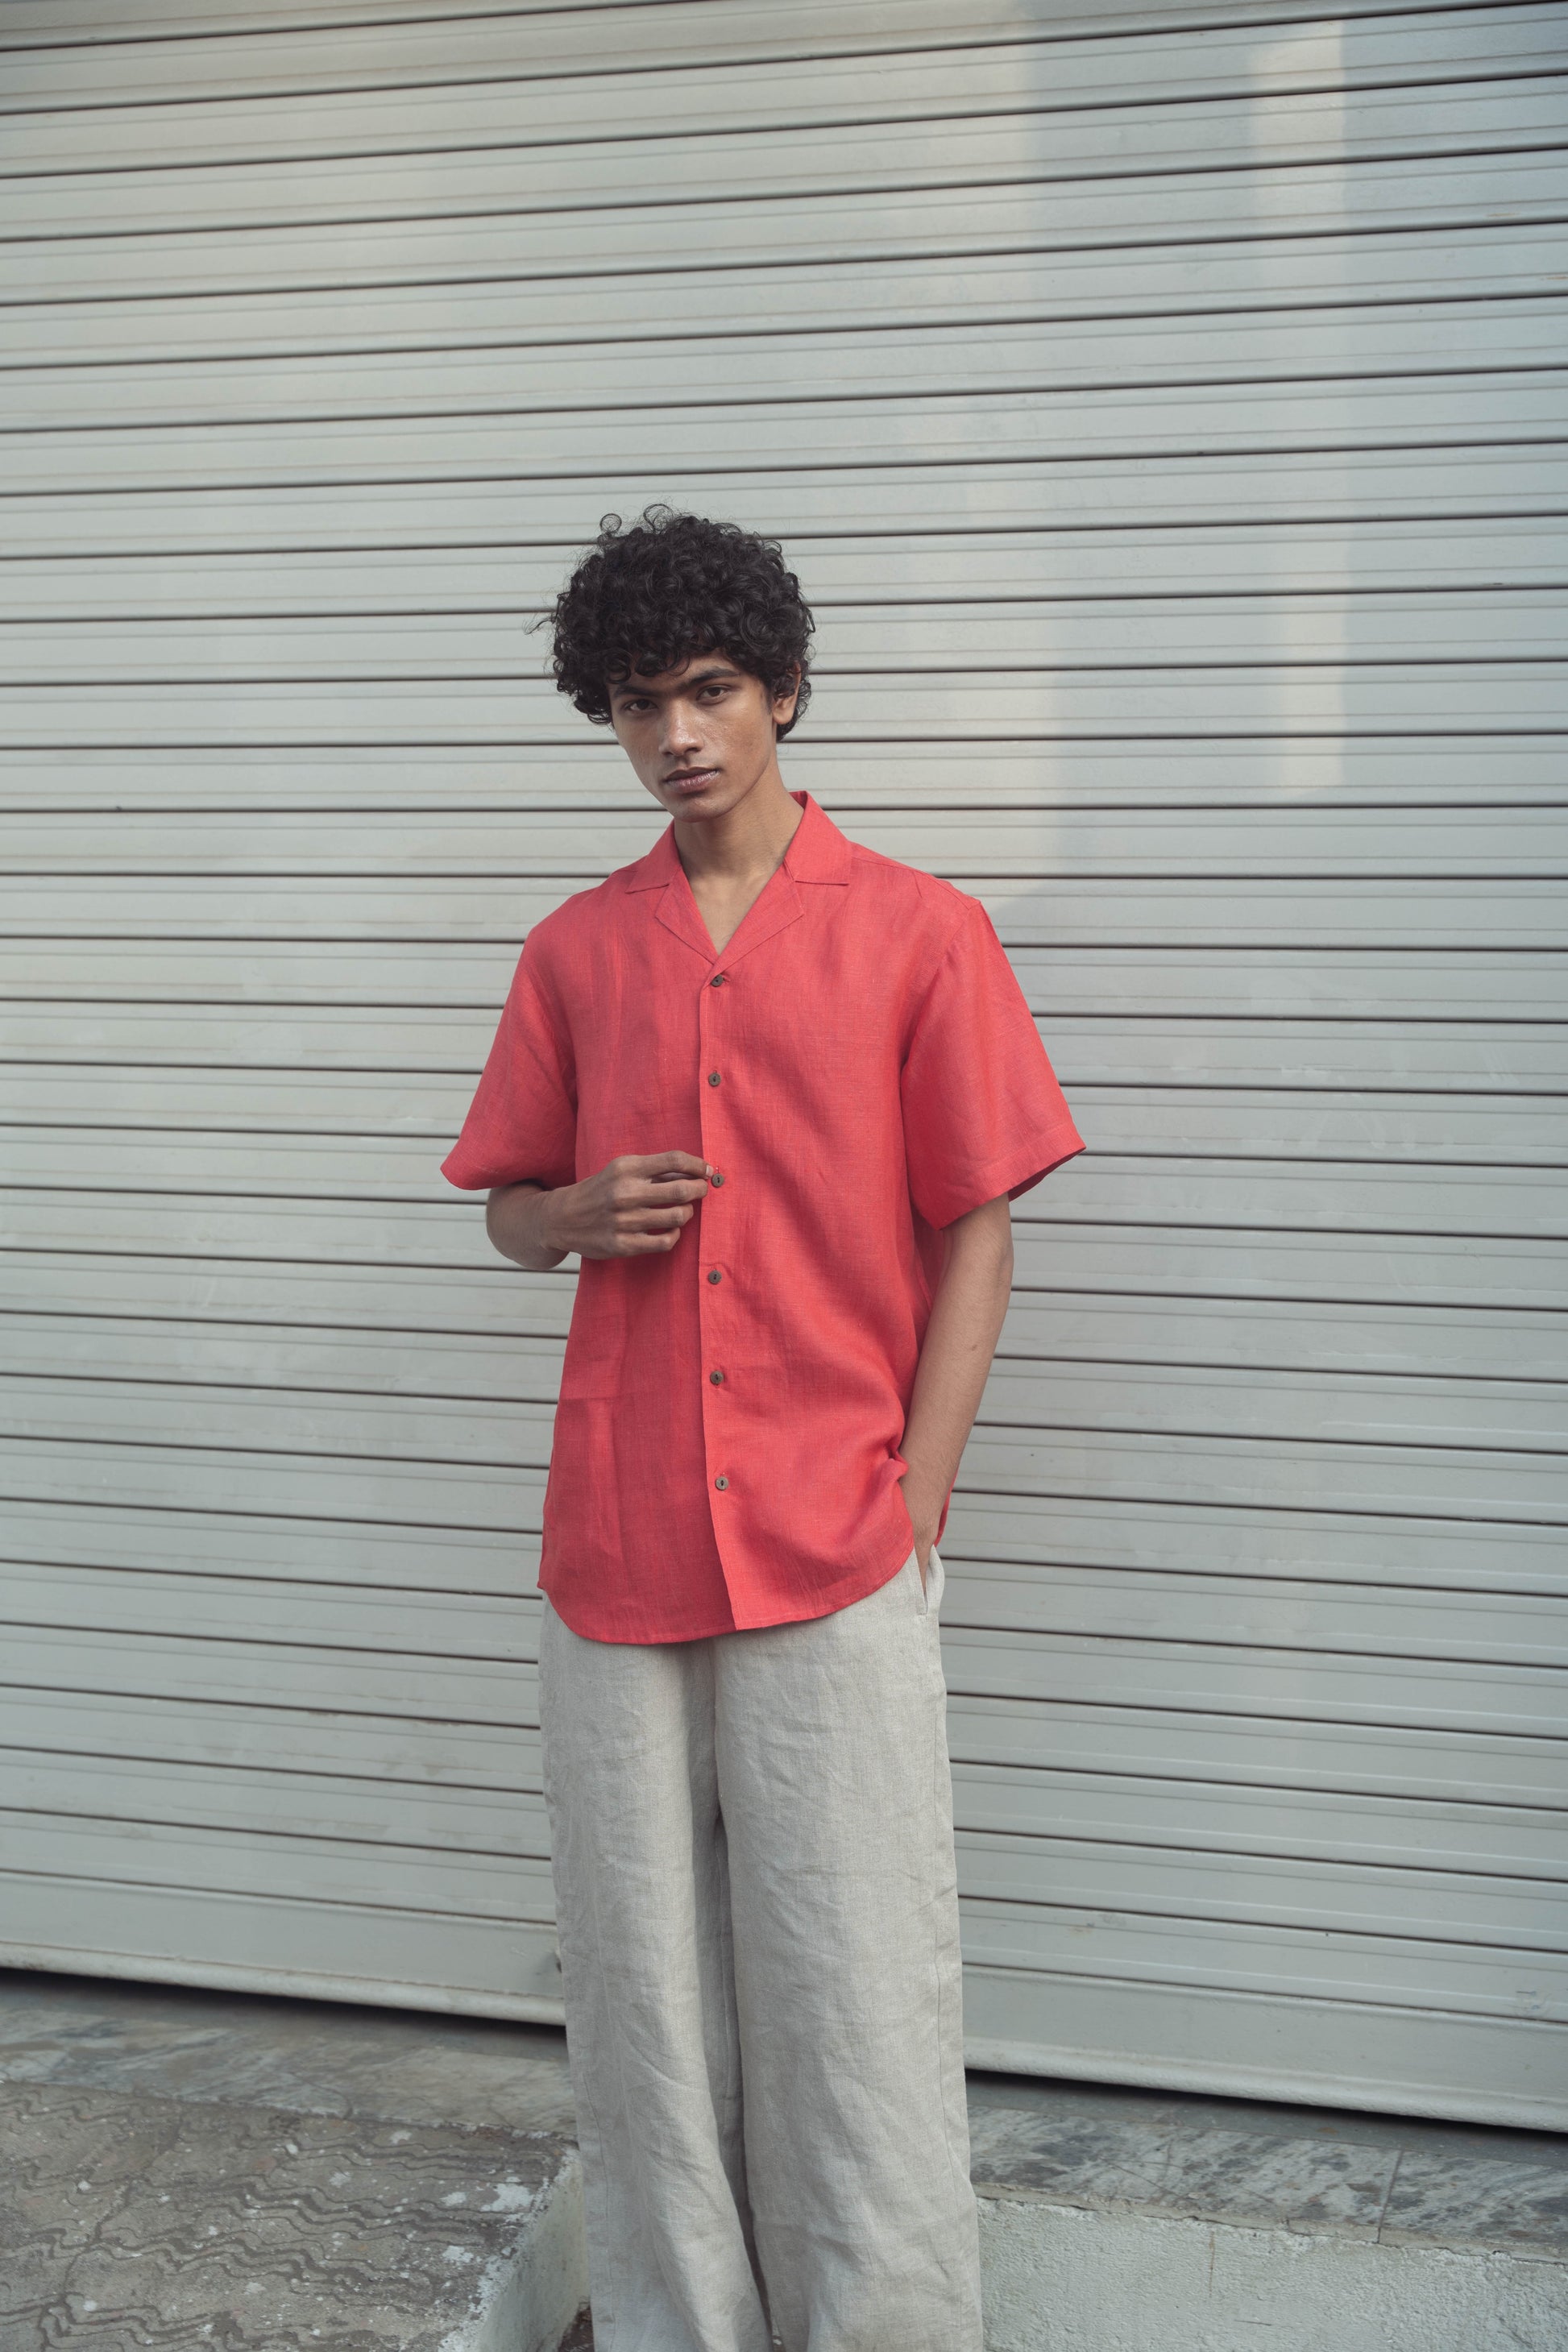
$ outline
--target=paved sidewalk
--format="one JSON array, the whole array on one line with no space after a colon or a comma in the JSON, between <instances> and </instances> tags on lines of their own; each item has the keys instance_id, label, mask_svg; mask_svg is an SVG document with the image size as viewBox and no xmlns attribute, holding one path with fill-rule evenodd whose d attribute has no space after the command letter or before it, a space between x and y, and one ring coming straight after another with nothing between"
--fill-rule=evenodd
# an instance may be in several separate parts
<instances>
[{"instance_id":1,"label":"paved sidewalk","mask_svg":"<svg viewBox=\"0 0 1568 2352\"><path fill-rule=\"evenodd\" d=\"M554 2352L582 2285L580 2214L563 2039L558 2031L386 2011L0 1971L0 2352L53 2352L57 2345L186 2352ZM969 2085L994 2352L1563 2352L1568 2344L1568 2139L1544 2134L1013 2077L973 2075Z\"/></svg>"},{"instance_id":2,"label":"paved sidewalk","mask_svg":"<svg viewBox=\"0 0 1568 2352\"><path fill-rule=\"evenodd\" d=\"M551 2200L566 2187L570 2153L558 2140L460 2126L379 2122L60 2084L0 2084L0 2344L6 2352L36 2352L57 2344L172 2347L199 2341L363 2352L453 2352L468 2341L478 2347L517 2262L530 2257Z\"/></svg>"},{"instance_id":3,"label":"paved sidewalk","mask_svg":"<svg viewBox=\"0 0 1568 2352\"><path fill-rule=\"evenodd\" d=\"M494 2069L481 2028L473 2055L428 2035L426 2019L68 1979L0 1975L0 2352L556 2352L584 2292L580 2198L558 2035L544 2035L541 2073L514 2046Z\"/></svg>"}]
</instances>

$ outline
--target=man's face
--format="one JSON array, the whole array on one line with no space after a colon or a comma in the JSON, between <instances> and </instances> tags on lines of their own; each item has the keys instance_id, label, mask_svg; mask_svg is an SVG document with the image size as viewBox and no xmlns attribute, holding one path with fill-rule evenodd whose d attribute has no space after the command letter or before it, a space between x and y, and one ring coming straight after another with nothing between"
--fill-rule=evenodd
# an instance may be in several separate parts
<instances>
[{"instance_id":1,"label":"man's face","mask_svg":"<svg viewBox=\"0 0 1568 2352\"><path fill-rule=\"evenodd\" d=\"M610 688L612 726L643 784L671 815L684 822L703 822L727 814L775 766L776 726L788 721L795 709L795 692L774 700L763 682L719 652L698 655L652 677L633 677Z\"/></svg>"}]
</instances>

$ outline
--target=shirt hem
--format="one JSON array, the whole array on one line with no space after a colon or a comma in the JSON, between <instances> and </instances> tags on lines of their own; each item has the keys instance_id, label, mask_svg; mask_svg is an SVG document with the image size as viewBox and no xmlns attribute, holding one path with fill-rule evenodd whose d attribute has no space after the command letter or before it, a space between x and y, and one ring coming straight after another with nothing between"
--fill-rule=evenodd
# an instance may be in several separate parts
<instances>
[{"instance_id":1,"label":"shirt hem","mask_svg":"<svg viewBox=\"0 0 1568 2352\"><path fill-rule=\"evenodd\" d=\"M585 1622L575 1622L554 1591L540 1585L562 1622L580 1638L626 1646L665 1646L690 1641L706 1640L734 1633L763 1631L774 1626L802 1622L834 1614L877 1591L897 1576L915 1549L912 1538L901 1542L892 1564L861 1570L810 1595L806 1606L788 1604L778 1614L742 1619L732 1609L727 1621L669 1633L634 1634L622 1631L597 1631Z\"/></svg>"}]
</instances>

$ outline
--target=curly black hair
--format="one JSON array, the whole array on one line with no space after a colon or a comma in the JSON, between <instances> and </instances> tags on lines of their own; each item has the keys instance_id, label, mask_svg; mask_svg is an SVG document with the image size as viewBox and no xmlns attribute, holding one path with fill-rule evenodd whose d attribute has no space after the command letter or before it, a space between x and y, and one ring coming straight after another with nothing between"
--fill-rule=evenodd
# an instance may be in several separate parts
<instances>
[{"instance_id":1,"label":"curly black hair","mask_svg":"<svg viewBox=\"0 0 1568 2352\"><path fill-rule=\"evenodd\" d=\"M584 716L600 724L610 719L609 688L635 674L652 677L701 653L721 651L778 697L799 682L795 714L777 730L781 738L790 732L809 699L809 642L815 623L795 575L785 567L778 541L730 524L653 504L628 526L615 513L603 518L596 542L582 558L546 620L553 631L552 667L557 686Z\"/></svg>"}]
</instances>

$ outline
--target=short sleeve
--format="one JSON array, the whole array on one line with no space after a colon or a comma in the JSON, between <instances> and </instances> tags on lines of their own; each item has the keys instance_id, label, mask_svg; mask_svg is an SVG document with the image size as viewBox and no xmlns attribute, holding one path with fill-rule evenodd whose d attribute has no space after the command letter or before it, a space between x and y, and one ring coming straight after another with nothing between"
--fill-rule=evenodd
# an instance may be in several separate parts
<instances>
[{"instance_id":1,"label":"short sleeve","mask_svg":"<svg viewBox=\"0 0 1568 2352\"><path fill-rule=\"evenodd\" d=\"M943 1227L994 1198L1019 1195L1083 1147L1014 971L984 907L972 901L918 1008L901 1077L902 1109L910 1194L917 1211L931 1226Z\"/></svg>"},{"instance_id":2,"label":"short sleeve","mask_svg":"<svg viewBox=\"0 0 1568 2352\"><path fill-rule=\"evenodd\" d=\"M551 1190L575 1181L576 1108L568 1038L559 1034L559 1025L526 947L517 969L483 1072L456 1145L441 1167L447 1181L461 1189L477 1189L531 1181Z\"/></svg>"}]
</instances>

